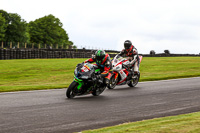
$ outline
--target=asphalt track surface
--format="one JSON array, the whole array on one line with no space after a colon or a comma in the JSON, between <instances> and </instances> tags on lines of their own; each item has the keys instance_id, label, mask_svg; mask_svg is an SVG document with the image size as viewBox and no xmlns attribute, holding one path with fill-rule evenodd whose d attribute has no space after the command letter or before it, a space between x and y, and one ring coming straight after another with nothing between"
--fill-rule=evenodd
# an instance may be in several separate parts
<instances>
[{"instance_id":1,"label":"asphalt track surface","mask_svg":"<svg viewBox=\"0 0 200 133\"><path fill-rule=\"evenodd\" d=\"M127 122L136 121L158 117L168 116L187 113L200 111L200 77L195 78L189 78L173 80L169 80L146 82L140 82L135 88L131 88L126 85L116 87L114 90L107 90L102 93L102 95L96 97L91 95L88 95L71 99L67 99L65 95L66 89L45 90L39 91L12 92L10 93L0 93L0 133L46 133L52 132L56 133L63 132L67 133L73 132L77 132L88 129L93 129Z\"/></svg>"}]
</instances>

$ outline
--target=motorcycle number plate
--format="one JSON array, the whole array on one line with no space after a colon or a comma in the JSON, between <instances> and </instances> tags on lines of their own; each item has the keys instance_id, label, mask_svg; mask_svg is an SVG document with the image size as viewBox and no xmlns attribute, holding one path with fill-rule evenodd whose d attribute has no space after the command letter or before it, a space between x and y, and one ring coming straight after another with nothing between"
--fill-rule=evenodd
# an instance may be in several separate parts
<instances>
[{"instance_id":1,"label":"motorcycle number plate","mask_svg":"<svg viewBox=\"0 0 200 133\"><path fill-rule=\"evenodd\" d=\"M84 72L88 72L89 70L85 67L82 69Z\"/></svg>"}]
</instances>

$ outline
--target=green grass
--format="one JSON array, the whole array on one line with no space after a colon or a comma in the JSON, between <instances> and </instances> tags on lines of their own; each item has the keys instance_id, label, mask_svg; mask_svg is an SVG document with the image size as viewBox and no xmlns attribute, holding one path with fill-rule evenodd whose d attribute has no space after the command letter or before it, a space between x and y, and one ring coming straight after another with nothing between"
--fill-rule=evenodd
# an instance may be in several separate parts
<instances>
[{"instance_id":1,"label":"green grass","mask_svg":"<svg viewBox=\"0 0 200 133\"><path fill-rule=\"evenodd\" d=\"M191 77L200 76L200 57L156 57L145 57L147 58L143 58L143 59L140 66L141 76L141 81L159 80L170 79L180 78Z\"/></svg>"},{"instance_id":2,"label":"green grass","mask_svg":"<svg viewBox=\"0 0 200 133\"><path fill-rule=\"evenodd\" d=\"M120 125L109 127L93 130L89 130L81 132L83 133L200 133L200 112L196 112L198 113L192 113L184 115L173 116L160 118L155 118L155 119L139 121L140 122L125 123Z\"/></svg>"},{"instance_id":3,"label":"green grass","mask_svg":"<svg viewBox=\"0 0 200 133\"><path fill-rule=\"evenodd\" d=\"M55 88L64 88L68 87L73 80L73 74L76 64L77 64L82 62L87 59L39 59L7 60L0 60L0 92L2 92L28 90L50 89ZM140 81L148 81L166 79L170 79L188 77L193 77L200 76L200 57L144 57L140 65L141 77Z\"/></svg>"},{"instance_id":4,"label":"green grass","mask_svg":"<svg viewBox=\"0 0 200 133\"><path fill-rule=\"evenodd\" d=\"M77 64L84 61L84 59L30 59L28 60L0 60L0 92L12 91L27 90L35 90L44 89L61 88L68 87L70 83L71 83L73 79L73 75L76 64Z\"/></svg>"}]
</instances>

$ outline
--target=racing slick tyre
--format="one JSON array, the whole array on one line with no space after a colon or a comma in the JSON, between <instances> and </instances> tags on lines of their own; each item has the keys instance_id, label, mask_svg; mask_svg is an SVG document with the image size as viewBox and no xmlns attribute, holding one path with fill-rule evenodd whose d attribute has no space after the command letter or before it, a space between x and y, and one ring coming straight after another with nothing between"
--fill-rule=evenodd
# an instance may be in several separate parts
<instances>
[{"instance_id":1,"label":"racing slick tyre","mask_svg":"<svg viewBox=\"0 0 200 133\"><path fill-rule=\"evenodd\" d=\"M115 81L115 77L114 79L115 75L111 75L113 76L110 78L110 81L108 85L107 84L108 89L114 89L117 84L118 80L118 77Z\"/></svg>"},{"instance_id":2,"label":"racing slick tyre","mask_svg":"<svg viewBox=\"0 0 200 133\"><path fill-rule=\"evenodd\" d=\"M133 87L134 87L138 84L140 77L140 73L139 73L135 75L134 76L133 78L130 82L129 84L128 82L128 86Z\"/></svg>"},{"instance_id":3,"label":"racing slick tyre","mask_svg":"<svg viewBox=\"0 0 200 133\"><path fill-rule=\"evenodd\" d=\"M93 97L94 96L98 96L105 90L106 86L100 88L98 88L92 92Z\"/></svg>"},{"instance_id":4,"label":"racing slick tyre","mask_svg":"<svg viewBox=\"0 0 200 133\"><path fill-rule=\"evenodd\" d=\"M66 92L66 96L69 98L74 98L76 94L75 91L76 87L77 89L78 83L74 81L73 81L68 88Z\"/></svg>"}]
</instances>

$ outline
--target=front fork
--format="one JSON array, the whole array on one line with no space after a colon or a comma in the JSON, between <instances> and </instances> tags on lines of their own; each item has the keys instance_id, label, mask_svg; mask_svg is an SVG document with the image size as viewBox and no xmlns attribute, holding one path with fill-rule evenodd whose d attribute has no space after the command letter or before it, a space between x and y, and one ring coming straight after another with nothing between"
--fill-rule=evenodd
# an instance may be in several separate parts
<instances>
[{"instance_id":1,"label":"front fork","mask_svg":"<svg viewBox=\"0 0 200 133\"><path fill-rule=\"evenodd\" d=\"M77 90L80 90L83 85L84 85L84 81L80 79L78 79L75 75L74 77L74 81L78 83ZM96 84L95 83L93 87L91 85L88 89L90 91L93 89L91 88L96 88Z\"/></svg>"},{"instance_id":2,"label":"front fork","mask_svg":"<svg viewBox=\"0 0 200 133\"><path fill-rule=\"evenodd\" d=\"M114 71L113 73L114 75L114 81L116 82L119 74L117 74L119 73Z\"/></svg>"}]
</instances>

